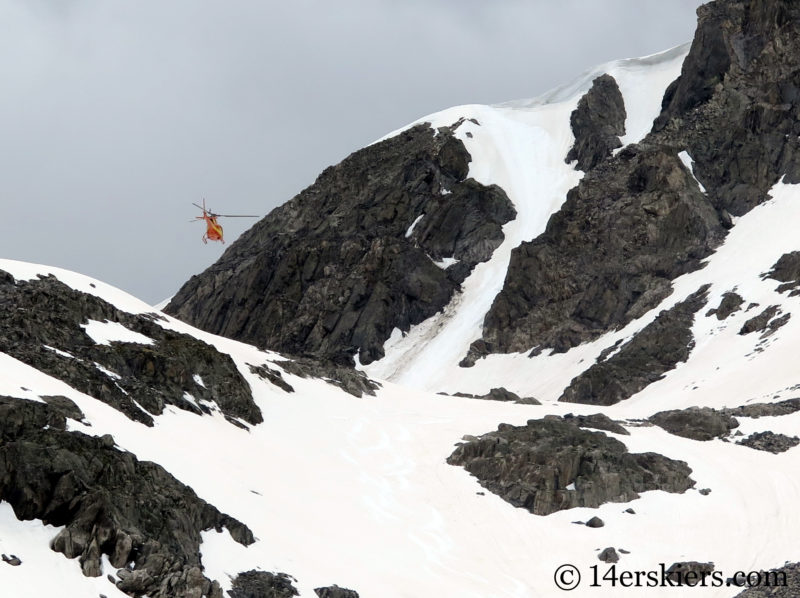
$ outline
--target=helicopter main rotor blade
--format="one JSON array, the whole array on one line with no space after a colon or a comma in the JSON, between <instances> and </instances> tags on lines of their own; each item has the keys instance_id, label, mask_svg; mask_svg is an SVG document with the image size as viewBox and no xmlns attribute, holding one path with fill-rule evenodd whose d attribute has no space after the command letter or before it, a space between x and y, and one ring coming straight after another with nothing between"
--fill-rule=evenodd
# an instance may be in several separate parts
<instances>
[{"instance_id":1,"label":"helicopter main rotor blade","mask_svg":"<svg viewBox=\"0 0 800 598\"><path fill-rule=\"evenodd\" d=\"M253 215L229 215L213 214L213 216L218 217L242 217L257 218L261 216Z\"/></svg>"}]
</instances>

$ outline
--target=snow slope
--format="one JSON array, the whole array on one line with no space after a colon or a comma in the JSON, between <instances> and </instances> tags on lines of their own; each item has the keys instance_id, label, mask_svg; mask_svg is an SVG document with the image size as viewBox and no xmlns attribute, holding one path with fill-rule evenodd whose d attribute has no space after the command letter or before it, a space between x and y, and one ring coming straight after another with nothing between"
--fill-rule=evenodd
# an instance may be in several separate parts
<instances>
[{"instance_id":1,"label":"snow slope","mask_svg":"<svg viewBox=\"0 0 800 598\"><path fill-rule=\"evenodd\" d=\"M160 464L212 504L249 525L259 541L247 548L233 542L227 533L207 532L201 549L207 573L229 588L231 577L252 567L295 575L302 596L314 596L313 588L334 583L358 590L361 596L531 597L560 595L552 580L557 565L570 562L589 575L598 550L610 545L631 551L623 560L625 568L647 570L679 560L712 560L722 572L772 567L800 557L796 543L800 514L794 507L800 497L800 481L788 473L800 467L800 449L777 456L722 441L702 443L672 436L655 427L630 427L631 436L616 436L634 451L654 451L689 462L698 488L711 488L707 497L692 489L682 496L653 491L628 504L607 504L597 509L574 509L539 518L484 491L464 470L444 463L463 434L481 434L504 422L518 425L546 414L593 413L597 407L553 403L556 389L568 380L568 373L550 380L543 407L448 397L388 383L373 397L357 399L324 382L283 374L297 392L289 395L252 374L245 364L275 361L276 355L193 329L169 317L162 325L195 335L231 355L250 384L265 421L248 432L227 423L221 415L200 416L169 407L151 429L133 422L112 408L5 355L0 356L0 393L27 398L60 393L77 402L91 425L71 421L71 429L90 435L112 434L118 446ZM690 404L733 405L783 391L792 381L791 345L800 335L791 321L761 353L748 355L755 339L733 339L738 322L721 327L715 318L703 318L695 326L702 339L690 360L636 397L606 410L614 418L631 418ZM701 280L715 279L712 296L727 290L735 278L743 295L763 303L778 301L788 310L800 299L774 295L775 281L762 281L757 275L793 244L790 224L800 202L797 188L780 184L774 191L775 199L743 218L705 269L677 281L675 299L694 290ZM15 590L3 596L69 596L122 595L102 579L84 579L77 564L47 550L46 543L58 530L19 521L0 508L1 550L18 555L24 563L16 568L0 564L0 583ZM83 277L59 271L58 278L133 311L148 308L141 301ZM738 254L764 226L779 226L773 244L743 265ZM794 434L800 426L800 415L744 421L747 431L770 429ZM0 267L16 275L32 276L38 267L3 260ZM576 590L576 596L618 596L619 589L603 587ZM693 589L696 596L734 596L737 588ZM607 525L598 530L572 524L597 514ZM60 572L58 581L30 572L52 564ZM587 357L575 370L587 366L600 341L573 354ZM648 587L647 595L675 595L674 591ZM716 362L726 367L713 374ZM637 515L622 512L631 505Z\"/></svg>"},{"instance_id":2,"label":"snow slope","mask_svg":"<svg viewBox=\"0 0 800 598\"><path fill-rule=\"evenodd\" d=\"M420 119L408 126L429 121L433 127L450 126L461 118L465 119L455 132L472 157L468 176L485 185L496 184L503 188L517 210L517 217L503 227L504 241L487 262L478 265L463 284L463 289L442 312L414 327L405 335L397 328L384 347L386 357L363 368L369 375L428 390L447 390L453 380L459 380L464 370L457 365L466 354L471 342L480 338L483 319L503 285L512 249L542 233L551 215L561 207L568 191L578 183L582 174L563 160L575 140L570 125L570 115L595 78L606 72L615 78L624 98L627 115L624 144L638 142L647 134L660 110L664 90L678 75L689 44L649 57L611 62L585 73L574 82L532 100L511 102L495 106L473 105L455 107Z\"/></svg>"}]
</instances>

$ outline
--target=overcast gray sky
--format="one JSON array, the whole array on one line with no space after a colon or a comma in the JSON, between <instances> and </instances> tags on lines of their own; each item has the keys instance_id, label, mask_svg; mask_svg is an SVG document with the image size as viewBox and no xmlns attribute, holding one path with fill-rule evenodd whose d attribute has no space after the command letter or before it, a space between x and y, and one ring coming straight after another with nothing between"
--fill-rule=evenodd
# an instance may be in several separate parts
<instances>
[{"instance_id":1,"label":"overcast gray sky","mask_svg":"<svg viewBox=\"0 0 800 598\"><path fill-rule=\"evenodd\" d=\"M698 0L0 0L0 202L5 226L0 241L0 256L68 268L101 279L153 303L167 297L220 256L225 246L201 243L202 224L188 222L196 213L191 203L205 197L210 207L221 213L265 214L313 182L320 171L390 131L431 112L465 103L493 103L536 96L604 61L652 54L692 39ZM229 243L253 222L231 218L223 223Z\"/></svg>"}]
</instances>

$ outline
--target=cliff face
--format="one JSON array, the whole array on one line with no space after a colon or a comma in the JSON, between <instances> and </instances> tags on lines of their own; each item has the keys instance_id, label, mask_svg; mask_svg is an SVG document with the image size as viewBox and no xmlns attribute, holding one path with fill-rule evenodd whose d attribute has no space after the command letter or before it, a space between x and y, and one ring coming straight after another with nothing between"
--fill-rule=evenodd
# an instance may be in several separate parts
<instances>
[{"instance_id":1,"label":"cliff face","mask_svg":"<svg viewBox=\"0 0 800 598\"><path fill-rule=\"evenodd\" d=\"M466 177L470 158L462 142L453 136L459 124L435 131L424 124L359 151L322 173L313 185L270 214L235 242L215 265L183 286L164 311L209 331L291 354L304 354L350 364L355 353L364 364L383 356L383 345L395 327L406 330L441 310L476 264L486 260L503 240L502 225L516 216L514 208L500 188L484 186Z\"/></svg>"},{"instance_id":2,"label":"cliff face","mask_svg":"<svg viewBox=\"0 0 800 598\"><path fill-rule=\"evenodd\" d=\"M744 2L719 0L699 8L699 27L680 76L666 91L661 115L657 118L652 131L640 144L628 147L593 168L570 193L561 211L551 219L544 234L514 250L504 286L485 318L483 342L473 346L473 353L525 351L535 346L563 351L628 323L654 307L671 291L671 280L694 269L723 241L732 216L741 216L768 198L768 190L778 181L797 182L800 171L798 136L800 129L800 4L780 0ZM686 151L693 162L691 172L678 156Z\"/></svg>"}]
</instances>

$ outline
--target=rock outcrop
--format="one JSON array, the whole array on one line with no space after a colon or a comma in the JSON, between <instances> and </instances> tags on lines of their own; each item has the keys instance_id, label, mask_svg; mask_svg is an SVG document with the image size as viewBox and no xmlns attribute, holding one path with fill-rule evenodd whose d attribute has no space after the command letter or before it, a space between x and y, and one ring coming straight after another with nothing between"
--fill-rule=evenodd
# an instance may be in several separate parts
<instances>
[{"instance_id":1,"label":"rock outcrop","mask_svg":"<svg viewBox=\"0 0 800 598\"><path fill-rule=\"evenodd\" d=\"M630 435L627 429L617 422L613 420L604 414L599 413L588 415L574 415L570 413L563 416L564 421L570 422L579 427L607 431L623 435Z\"/></svg>"},{"instance_id":2,"label":"rock outcrop","mask_svg":"<svg viewBox=\"0 0 800 598\"><path fill-rule=\"evenodd\" d=\"M776 280L783 283L776 288L777 292L781 293L789 291L789 296L795 296L800 294L800 251L796 251L783 254L768 273L762 275L762 278L768 278Z\"/></svg>"},{"instance_id":3,"label":"rock outcrop","mask_svg":"<svg viewBox=\"0 0 800 598\"><path fill-rule=\"evenodd\" d=\"M249 386L230 357L194 337L165 329L154 320L159 316L133 315L122 311L100 298L74 290L51 276L28 281L15 281L11 275L0 271L0 351L116 408L132 419L148 425L153 423L152 415L160 415L167 404L199 414L207 413L216 405L228 418L254 424L264 420L253 400ZM104 344L97 343L87 333L85 327L90 320L117 324L150 340L151 344L114 341Z\"/></svg>"},{"instance_id":4,"label":"rock outcrop","mask_svg":"<svg viewBox=\"0 0 800 598\"><path fill-rule=\"evenodd\" d=\"M540 516L575 507L596 507L607 502L625 502L638 498L640 492L659 489L671 492L683 492L694 485L688 464L653 453L631 454L621 442L600 432L588 431L560 418L554 417L528 421L526 426L499 425L498 430L461 444L448 459L449 464L462 466L478 479L481 485L513 505Z\"/></svg>"},{"instance_id":5,"label":"rock outcrop","mask_svg":"<svg viewBox=\"0 0 800 598\"><path fill-rule=\"evenodd\" d=\"M315 592L319 598L359 598L359 594L355 591L334 585L326 587L315 588Z\"/></svg>"},{"instance_id":6,"label":"rock outcrop","mask_svg":"<svg viewBox=\"0 0 800 598\"><path fill-rule=\"evenodd\" d=\"M764 416L779 416L786 415L800 411L800 398L795 398L771 403L753 403L725 410L729 414L736 417L741 417L758 418Z\"/></svg>"},{"instance_id":7,"label":"rock outcrop","mask_svg":"<svg viewBox=\"0 0 800 598\"><path fill-rule=\"evenodd\" d=\"M757 315L747 320L740 329L739 334L744 335L756 332L761 332L763 338L769 335L788 322L791 314L787 313L779 317L777 317L781 312L780 306L773 305L766 308Z\"/></svg>"},{"instance_id":8,"label":"rock outcrop","mask_svg":"<svg viewBox=\"0 0 800 598\"><path fill-rule=\"evenodd\" d=\"M300 594L291 582L297 581L285 573L273 573L255 570L239 573L233 580L231 590L227 591L230 598L291 598Z\"/></svg>"},{"instance_id":9,"label":"rock outcrop","mask_svg":"<svg viewBox=\"0 0 800 598\"><path fill-rule=\"evenodd\" d=\"M742 305L744 304L744 299L732 290L723 294L722 298L718 307L710 310L706 314L707 317L714 315L716 316L718 320L725 320L732 314L740 310Z\"/></svg>"},{"instance_id":10,"label":"rock outcrop","mask_svg":"<svg viewBox=\"0 0 800 598\"><path fill-rule=\"evenodd\" d=\"M317 378L325 381L352 395L360 398L365 395L375 396L375 391L380 388L380 384L369 378L361 371L332 362L297 357L291 360L275 362L288 372L303 378Z\"/></svg>"},{"instance_id":11,"label":"rock outcrop","mask_svg":"<svg viewBox=\"0 0 800 598\"><path fill-rule=\"evenodd\" d=\"M383 356L383 345L395 327L405 331L444 308L474 265L488 259L503 240L502 225L516 216L513 206L500 187L484 186L467 177L470 154L453 132L461 123L435 131L426 124L415 126L398 135L355 152L339 164L324 171L313 185L267 216L233 243L214 266L184 284L164 311L206 330L293 355L312 356L352 366L354 353L364 365Z\"/></svg>"},{"instance_id":12,"label":"rock outcrop","mask_svg":"<svg viewBox=\"0 0 800 598\"><path fill-rule=\"evenodd\" d=\"M140 461L133 455L116 448L112 436L95 437L66 431L66 418L54 405L10 397L0 397L0 500L10 502L16 516L22 520L38 519L47 524L62 528L52 541L51 548L69 558L77 558L85 576L102 575L102 558L106 556L116 569L116 586L128 595L156 598L223 598L218 582L205 577L200 557L201 531L227 528L234 540L246 546L254 541L251 531L242 523L218 511L155 463Z\"/></svg>"},{"instance_id":13,"label":"rock outcrop","mask_svg":"<svg viewBox=\"0 0 800 598\"><path fill-rule=\"evenodd\" d=\"M731 585L749 585L753 586L736 595L736 598L795 598L800 595L800 563L793 563L768 571L762 571L753 573L750 579L744 578L735 578L731 580Z\"/></svg>"},{"instance_id":14,"label":"rock outcrop","mask_svg":"<svg viewBox=\"0 0 800 598\"><path fill-rule=\"evenodd\" d=\"M533 397L521 397L517 394L502 387L497 388L492 388L489 392L482 395L477 395L469 393L457 392L452 395L460 397L484 400L489 400L505 402L512 402L520 404L537 405L542 403Z\"/></svg>"},{"instance_id":15,"label":"rock outcrop","mask_svg":"<svg viewBox=\"0 0 800 598\"><path fill-rule=\"evenodd\" d=\"M784 452L800 444L800 438L796 436L790 437L786 435L769 431L750 434L750 436L741 440L736 443L755 449L769 452L776 454Z\"/></svg>"},{"instance_id":16,"label":"rock outcrop","mask_svg":"<svg viewBox=\"0 0 800 598\"><path fill-rule=\"evenodd\" d=\"M606 73L594 80L590 89L580 100L577 107L571 114L570 123L576 141L566 156L566 162L576 161L578 170L588 171L610 156L613 150L622 146L620 136L625 134L626 111L623 98L615 79Z\"/></svg>"},{"instance_id":17,"label":"rock outcrop","mask_svg":"<svg viewBox=\"0 0 800 598\"><path fill-rule=\"evenodd\" d=\"M695 314L705 304L707 287L703 287L675 306L660 313L653 322L645 327L615 353L604 360L594 364L572 380L559 399L561 401L602 405L611 405L628 398L662 377L679 363L687 360L694 344L691 328Z\"/></svg>"},{"instance_id":18,"label":"rock outcrop","mask_svg":"<svg viewBox=\"0 0 800 598\"><path fill-rule=\"evenodd\" d=\"M706 407L700 408L694 407L681 410L663 411L655 414L648 418L649 421L674 435L701 441L706 441L726 436L734 429L739 426L739 422L725 411L719 411Z\"/></svg>"},{"instance_id":19,"label":"rock outcrop","mask_svg":"<svg viewBox=\"0 0 800 598\"><path fill-rule=\"evenodd\" d=\"M697 33L679 77L666 91L662 111L649 135L639 145L627 147L589 171L548 224L543 234L513 251L505 283L484 320L483 338L473 345L473 353L526 351L536 347L563 351L622 326L656 306L670 291L670 280L701 267L702 261L723 241L732 216L740 216L767 199L769 189L782 178L786 183L800 182L800 91L796 75L800 67L800 4L787 0L756 1L720 0L700 7ZM694 161L693 174L680 164L676 154L686 150Z\"/></svg>"},{"instance_id":20,"label":"rock outcrop","mask_svg":"<svg viewBox=\"0 0 800 598\"><path fill-rule=\"evenodd\" d=\"M598 166L571 191L562 209L551 218L543 234L513 251L505 283L484 320L483 341L487 350L493 352L525 351L533 347L548 348L561 352L624 325L658 305L671 291L671 279L699 267L701 261L721 239L724 231L715 209L699 189L674 152L661 148L644 149L626 148L614 158Z\"/></svg>"}]
</instances>

